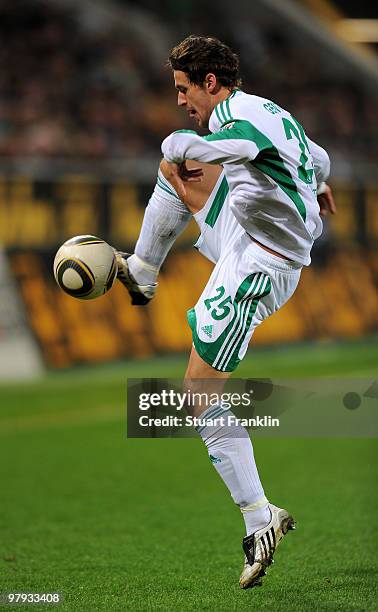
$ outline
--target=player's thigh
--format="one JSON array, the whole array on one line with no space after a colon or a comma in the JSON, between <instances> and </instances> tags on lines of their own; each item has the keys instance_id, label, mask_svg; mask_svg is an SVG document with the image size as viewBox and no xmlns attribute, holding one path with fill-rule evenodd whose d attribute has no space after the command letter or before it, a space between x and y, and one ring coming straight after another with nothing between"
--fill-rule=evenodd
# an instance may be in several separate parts
<instances>
[{"instance_id":1,"label":"player's thigh","mask_svg":"<svg viewBox=\"0 0 378 612\"><path fill-rule=\"evenodd\" d=\"M250 339L255 328L284 304L290 297L296 288L301 270L291 270L290 265L278 258L267 257L262 249L254 244L247 235L243 235L218 261L200 298L194 308L188 312L188 320L192 330L193 344L198 354L211 368L223 372L233 372L244 356Z\"/></svg>"},{"instance_id":2,"label":"player's thigh","mask_svg":"<svg viewBox=\"0 0 378 612\"><path fill-rule=\"evenodd\" d=\"M230 250L225 252L218 261L198 302L188 313L188 321L192 330L193 344L199 356L212 368L221 372L232 372L239 361L238 356L240 345L248 334L251 321L251 312L252 300L262 293L268 281L267 275L260 272L258 266L251 265L249 261L245 262L243 256L244 240L235 243Z\"/></svg>"},{"instance_id":3,"label":"player's thigh","mask_svg":"<svg viewBox=\"0 0 378 612\"><path fill-rule=\"evenodd\" d=\"M195 245L199 252L209 259L214 262L218 262L225 252L230 250L242 235L245 234L245 230L239 224L230 207L229 195L224 192L224 186L225 176L221 175L217 184L216 188L200 213L196 215L196 219L201 231L200 237Z\"/></svg>"}]
</instances>

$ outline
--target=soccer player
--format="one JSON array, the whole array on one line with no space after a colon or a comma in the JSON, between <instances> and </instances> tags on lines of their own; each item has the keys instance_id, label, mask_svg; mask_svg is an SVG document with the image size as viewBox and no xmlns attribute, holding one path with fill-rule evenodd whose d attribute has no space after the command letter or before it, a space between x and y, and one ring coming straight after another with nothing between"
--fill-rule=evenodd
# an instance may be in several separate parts
<instances>
[{"instance_id":1,"label":"soccer player","mask_svg":"<svg viewBox=\"0 0 378 612\"><path fill-rule=\"evenodd\" d=\"M271 101L244 93L239 89L238 58L228 47L216 39L190 36L172 50L170 57L179 103L202 127L209 127L212 133L204 138L188 130L174 132L162 143L163 158L155 191L148 205L134 256L118 255L119 278L128 287L134 303L146 303L154 295L158 270L175 238L185 226L193 213L201 229L198 249L216 265L196 306L187 313L193 336L193 345L186 374L186 389L198 391L197 380L221 383L234 371L244 356L254 329L288 300L296 289L303 265L309 265L311 245L321 232L318 196L323 210L335 211L331 193L325 182L329 173L329 160L326 151L308 139L302 127L292 115ZM214 465L243 514L247 533L243 541L245 558L239 586L246 588L260 584L277 546L294 521L287 511L268 502L260 481L249 436L242 426L210 426L212 419L226 412L221 406L207 408L197 405L192 412L210 423L198 429ZM188 159L214 165L206 168L186 165Z\"/></svg>"}]
</instances>

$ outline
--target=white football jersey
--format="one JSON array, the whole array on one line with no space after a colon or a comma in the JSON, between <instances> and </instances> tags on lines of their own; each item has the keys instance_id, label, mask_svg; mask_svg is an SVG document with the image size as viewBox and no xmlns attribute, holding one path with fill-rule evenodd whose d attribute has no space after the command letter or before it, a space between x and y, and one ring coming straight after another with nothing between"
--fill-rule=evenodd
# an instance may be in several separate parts
<instances>
[{"instance_id":1,"label":"white football jersey","mask_svg":"<svg viewBox=\"0 0 378 612\"><path fill-rule=\"evenodd\" d=\"M199 227L201 234L194 246L201 254L214 263L216 263L227 249L231 248L233 244L246 231L241 226L230 209L230 197L228 184L224 172L222 172L202 209L193 215Z\"/></svg>"},{"instance_id":2,"label":"white football jersey","mask_svg":"<svg viewBox=\"0 0 378 612\"><path fill-rule=\"evenodd\" d=\"M305 265L310 263L310 253L314 240L321 235L322 226L317 199L317 184L327 179L329 172L329 157L323 149L308 139L302 127L292 115L269 100L245 93L240 90L234 90L227 99L215 107L208 123L212 134L202 137L190 130L180 130L167 137L162 144L163 155L169 161L180 163L186 158L203 162L223 165L230 191L230 206L241 226L255 239L292 260Z\"/></svg>"}]
</instances>

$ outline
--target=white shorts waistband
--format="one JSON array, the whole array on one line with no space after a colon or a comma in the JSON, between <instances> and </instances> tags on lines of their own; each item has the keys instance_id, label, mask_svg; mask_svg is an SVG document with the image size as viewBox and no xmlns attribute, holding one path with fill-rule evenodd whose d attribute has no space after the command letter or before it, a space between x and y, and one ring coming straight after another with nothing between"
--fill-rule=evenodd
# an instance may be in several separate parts
<instances>
[{"instance_id":1,"label":"white shorts waistband","mask_svg":"<svg viewBox=\"0 0 378 612\"><path fill-rule=\"evenodd\" d=\"M248 247L248 250L253 253L257 260L264 264L273 268L276 270L286 272L296 272L303 267L301 263L287 260L277 255L275 255L267 251L263 248L249 236L250 242L250 247Z\"/></svg>"}]
</instances>

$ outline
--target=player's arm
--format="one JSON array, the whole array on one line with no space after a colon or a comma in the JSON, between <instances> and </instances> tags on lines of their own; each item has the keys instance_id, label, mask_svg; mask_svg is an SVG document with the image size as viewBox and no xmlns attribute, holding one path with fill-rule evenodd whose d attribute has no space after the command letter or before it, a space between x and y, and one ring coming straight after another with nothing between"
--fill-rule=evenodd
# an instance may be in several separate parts
<instances>
[{"instance_id":1,"label":"player's arm","mask_svg":"<svg viewBox=\"0 0 378 612\"><path fill-rule=\"evenodd\" d=\"M170 165L170 175L168 179L174 186L181 199L186 197L185 179L180 172L183 162L187 159L209 164L224 164L228 163L239 164L244 164L254 159L258 154L261 147L255 142L258 137L257 131L248 121L237 120L225 125L221 131L204 137L199 136L195 131L182 131L174 132L162 142L162 152L165 159Z\"/></svg>"},{"instance_id":2,"label":"player's arm","mask_svg":"<svg viewBox=\"0 0 378 612\"><path fill-rule=\"evenodd\" d=\"M317 180L318 185L327 180L329 176L330 172L330 160L328 155L326 151L321 146L310 140L307 136L307 141L310 152L313 159L315 175Z\"/></svg>"},{"instance_id":3,"label":"player's arm","mask_svg":"<svg viewBox=\"0 0 378 612\"><path fill-rule=\"evenodd\" d=\"M188 162L184 162L185 166L185 172L192 172L193 169L202 171L202 181L189 181L186 185L186 194L182 201L191 213L195 214L202 209L214 187L222 171L221 166L203 164L189 160ZM171 181L171 172L170 165L167 161L163 159L160 164L160 171L168 182L173 190L175 190L174 185Z\"/></svg>"},{"instance_id":4,"label":"player's arm","mask_svg":"<svg viewBox=\"0 0 378 612\"><path fill-rule=\"evenodd\" d=\"M336 205L333 196L331 187L326 182L330 173L330 160L327 151L307 137L307 141L312 158L313 158L315 174L318 186L318 197L317 197L320 209L320 214L322 217L326 216L329 211L332 215L336 213Z\"/></svg>"},{"instance_id":5,"label":"player's arm","mask_svg":"<svg viewBox=\"0 0 378 612\"><path fill-rule=\"evenodd\" d=\"M219 132L202 137L195 132L189 130L177 131L169 135L162 143L162 150L164 158L169 162L180 164L186 159L195 160L204 163L212 164L237 163L243 164L255 158L260 150L251 138L252 134L252 125L246 121L239 120L234 121L227 125Z\"/></svg>"}]
</instances>

